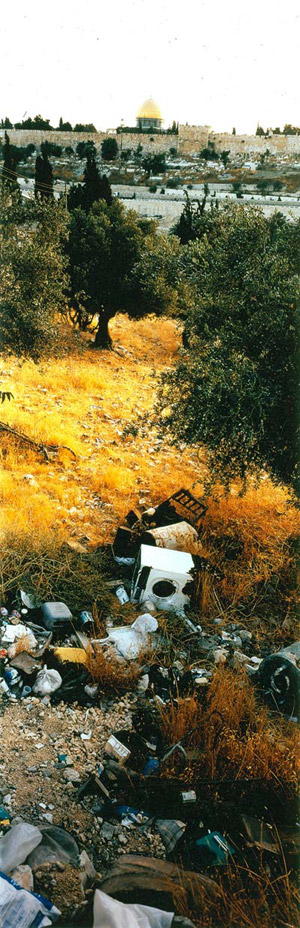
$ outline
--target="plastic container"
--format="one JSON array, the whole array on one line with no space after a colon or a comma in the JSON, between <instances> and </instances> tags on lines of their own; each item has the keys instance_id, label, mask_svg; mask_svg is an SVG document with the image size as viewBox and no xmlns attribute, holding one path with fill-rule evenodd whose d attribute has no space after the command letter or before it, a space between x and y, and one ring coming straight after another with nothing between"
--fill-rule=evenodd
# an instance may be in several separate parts
<instances>
[{"instance_id":1,"label":"plastic container","mask_svg":"<svg viewBox=\"0 0 300 928\"><path fill-rule=\"evenodd\" d=\"M72 614L66 604L59 602L47 602L42 605L41 610L43 618L43 624L46 629L50 631L58 625L60 626L70 622L72 619Z\"/></svg>"}]
</instances>

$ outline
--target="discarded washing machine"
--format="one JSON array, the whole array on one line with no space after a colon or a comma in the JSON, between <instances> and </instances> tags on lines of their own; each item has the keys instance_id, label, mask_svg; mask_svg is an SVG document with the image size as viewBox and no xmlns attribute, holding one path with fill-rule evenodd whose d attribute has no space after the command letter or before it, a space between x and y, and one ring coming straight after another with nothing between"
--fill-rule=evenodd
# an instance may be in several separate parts
<instances>
[{"instance_id":1,"label":"discarded washing machine","mask_svg":"<svg viewBox=\"0 0 300 928\"><path fill-rule=\"evenodd\" d=\"M254 680L263 690L268 702L273 708L275 707L286 714L299 719L300 713L300 642L296 642L291 645L286 647L275 653L270 655L263 660L254 676Z\"/></svg>"},{"instance_id":2,"label":"discarded washing machine","mask_svg":"<svg viewBox=\"0 0 300 928\"><path fill-rule=\"evenodd\" d=\"M131 602L142 603L146 600L152 601L158 610L174 612L184 615L185 606L189 604L196 570L196 559L189 553L150 546L142 544L137 558L132 580L131 593Z\"/></svg>"}]
</instances>

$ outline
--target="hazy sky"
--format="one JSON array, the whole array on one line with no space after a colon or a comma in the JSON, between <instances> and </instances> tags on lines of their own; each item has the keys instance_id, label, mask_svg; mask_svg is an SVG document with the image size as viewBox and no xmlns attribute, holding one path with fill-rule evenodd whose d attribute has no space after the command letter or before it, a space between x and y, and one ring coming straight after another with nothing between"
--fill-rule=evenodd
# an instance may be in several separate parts
<instances>
[{"instance_id":1,"label":"hazy sky","mask_svg":"<svg viewBox=\"0 0 300 928\"><path fill-rule=\"evenodd\" d=\"M299 74L300 0L287 0L278 7L273 0L225 0L114 0L46 0L16 0L10 4L5 3L1 14L0 117L8 115L13 122L40 113L56 126L60 116L69 121L93 122L98 130L117 126L123 117L125 125L133 125L139 105L150 95L160 104L166 127L174 120L184 123L208 124L219 131L255 132L257 122L274 127L289 122L300 126Z\"/></svg>"}]
</instances>

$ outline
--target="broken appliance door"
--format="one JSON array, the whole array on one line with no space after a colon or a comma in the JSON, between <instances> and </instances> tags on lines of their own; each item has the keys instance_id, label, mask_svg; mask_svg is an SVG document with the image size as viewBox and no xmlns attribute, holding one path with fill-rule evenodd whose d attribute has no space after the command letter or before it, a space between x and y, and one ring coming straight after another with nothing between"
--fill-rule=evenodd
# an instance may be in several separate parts
<instances>
[{"instance_id":1,"label":"broken appliance door","mask_svg":"<svg viewBox=\"0 0 300 928\"><path fill-rule=\"evenodd\" d=\"M190 603L190 594L196 566L193 556L185 552L153 547L142 543L136 563L132 581L131 602L143 603L146 599L152 601L158 610L169 611L184 614L185 606Z\"/></svg>"}]
</instances>

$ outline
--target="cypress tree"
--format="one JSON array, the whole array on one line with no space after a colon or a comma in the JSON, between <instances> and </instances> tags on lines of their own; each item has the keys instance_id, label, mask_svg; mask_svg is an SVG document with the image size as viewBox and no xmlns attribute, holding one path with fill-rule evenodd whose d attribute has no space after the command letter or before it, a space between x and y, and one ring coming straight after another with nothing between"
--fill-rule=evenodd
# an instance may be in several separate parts
<instances>
[{"instance_id":1,"label":"cypress tree","mask_svg":"<svg viewBox=\"0 0 300 928\"><path fill-rule=\"evenodd\" d=\"M112 203L112 194L109 182L105 175L100 176L96 163L94 152L87 152L86 166L84 172L84 183L81 185L72 185L68 199L68 204L70 211L76 208L81 207L87 214L95 201L104 200L109 207Z\"/></svg>"},{"instance_id":2,"label":"cypress tree","mask_svg":"<svg viewBox=\"0 0 300 928\"><path fill-rule=\"evenodd\" d=\"M53 198L53 173L51 164L48 157L46 146L42 144L41 147L41 155L37 156L35 170L35 197L48 198Z\"/></svg>"},{"instance_id":3,"label":"cypress tree","mask_svg":"<svg viewBox=\"0 0 300 928\"><path fill-rule=\"evenodd\" d=\"M16 167L16 163L12 153L9 137L6 131L5 133L4 156L4 160L2 174L2 182L8 185L12 188L19 191L19 187L17 181Z\"/></svg>"}]
</instances>

